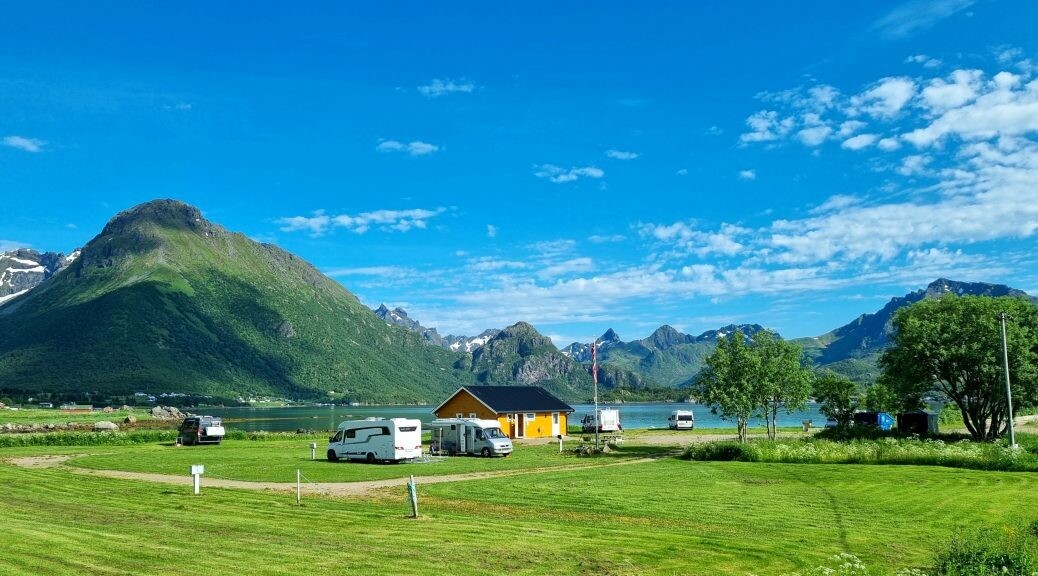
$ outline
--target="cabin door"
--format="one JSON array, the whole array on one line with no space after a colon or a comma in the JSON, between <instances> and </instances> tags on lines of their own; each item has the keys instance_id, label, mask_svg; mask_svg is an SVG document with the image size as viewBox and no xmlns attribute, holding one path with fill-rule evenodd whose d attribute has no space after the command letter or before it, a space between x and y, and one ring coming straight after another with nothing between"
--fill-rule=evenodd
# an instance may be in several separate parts
<instances>
[{"instance_id":1,"label":"cabin door","mask_svg":"<svg viewBox=\"0 0 1038 576\"><path fill-rule=\"evenodd\" d=\"M525 438L525 419L523 413L517 413L516 416L516 425L515 438Z\"/></svg>"},{"instance_id":2,"label":"cabin door","mask_svg":"<svg viewBox=\"0 0 1038 576\"><path fill-rule=\"evenodd\" d=\"M560 414L557 412L553 412L552 415L552 433L551 431L552 436L558 436L560 433Z\"/></svg>"}]
</instances>

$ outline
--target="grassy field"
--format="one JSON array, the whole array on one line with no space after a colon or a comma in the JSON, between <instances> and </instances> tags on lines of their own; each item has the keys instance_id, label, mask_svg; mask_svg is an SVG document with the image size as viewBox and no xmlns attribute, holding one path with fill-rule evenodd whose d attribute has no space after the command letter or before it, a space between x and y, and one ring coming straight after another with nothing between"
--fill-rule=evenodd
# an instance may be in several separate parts
<instances>
[{"instance_id":1,"label":"grassy field","mask_svg":"<svg viewBox=\"0 0 1038 576\"><path fill-rule=\"evenodd\" d=\"M116 409L113 413L93 412L68 412L58 409L27 408L15 410L0 410L0 426L7 423L18 424L61 424L70 422L81 423L87 423L105 420L121 424L127 416L132 415L139 421L154 420L148 410L143 408L130 411ZM170 425L175 427L178 423Z\"/></svg>"},{"instance_id":2,"label":"grassy field","mask_svg":"<svg viewBox=\"0 0 1038 576\"><path fill-rule=\"evenodd\" d=\"M381 465L310 462L308 444L293 441L235 442L200 449L159 446L99 446L104 453L75 459L74 466L183 474L183 487L75 474L67 468L27 469L0 463L0 515L4 520L0 565L4 574L165 574L188 570L195 573L304 574L362 573L383 574L447 573L452 574L781 574L814 569L834 554L847 551L861 557L875 574L889 574L896 568L927 565L935 549L964 527L1038 518L1038 477L1032 473L979 472L936 467L689 462L667 457L645 462L640 458L662 448L631 446L604 459L581 459L557 453L557 446L523 446L509 459L456 458L439 464ZM422 519L409 519L403 489L386 489L364 498L307 497L299 508L291 494L206 488L200 496L191 496L186 466L204 462L208 474L229 478L290 481L297 466L315 481L344 481L485 470L556 467L545 472L452 483L420 485ZM95 447L39 447L0 450L0 459L25 454L84 454ZM576 469L559 468L569 464L623 462L627 465Z\"/></svg>"}]
</instances>

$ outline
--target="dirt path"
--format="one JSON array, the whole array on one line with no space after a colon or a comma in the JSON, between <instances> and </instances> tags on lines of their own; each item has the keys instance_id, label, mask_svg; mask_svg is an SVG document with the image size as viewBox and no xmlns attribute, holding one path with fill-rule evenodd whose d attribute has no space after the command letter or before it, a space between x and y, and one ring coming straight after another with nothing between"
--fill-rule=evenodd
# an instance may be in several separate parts
<instances>
[{"instance_id":1,"label":"dirt path","mask_svg":"<svg viewBox=\"0 0 1038 576\"><path fill-rule=\"evenodd\" d=\"M656 461L659 458L641 458L605 464L586 463L564 466L446 475L416 477L416 484L430 484L471 480L516 475L533 474L584 469L596 467L607 467ZM407 477L381 480L354 482L304 483L301 487L301 492L308 495L365 496L384 488L404 486L408 481ZM101 470L67 467L66 469L77 474L121 479L140 480L157 483L188 486L192 486L192 480L189 476L110 470ZM265 490L281 492L293 492L296 488L295 483L245 481L202 476L202 486L251 490ZM42 456L11 458L6 461L16 466L30 468L48 468L59 467L72 458L85 455Z\"/></svg>"}]
</instances>

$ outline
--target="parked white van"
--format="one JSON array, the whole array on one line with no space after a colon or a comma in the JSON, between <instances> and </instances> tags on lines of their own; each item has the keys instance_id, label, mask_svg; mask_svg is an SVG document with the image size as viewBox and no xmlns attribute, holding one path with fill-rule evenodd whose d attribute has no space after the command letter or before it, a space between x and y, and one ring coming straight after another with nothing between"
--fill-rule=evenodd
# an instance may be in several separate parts
<instances>
[{"instance_id":1,"label":"parked white van","mask_svg":"<svg viewBox=\"0 0 1038 576\"><path fill-rule=\"evenodd\" d=\"M694 415L692 411L688 410L674 410L668 418L668 427L671 429L694 429Z\"/></svg>"},{"instance_id":2,"label":"parked white van","mask_svg":"<svg viewBox=\"0 0 1038 576\"><path fill-rule=\"evenodd\" d=\"M421 421L416 419L396 418L389 419L377 418L369 418L364 420L354 421L345 421L339 424L334 436L330 437L327 449L327 459L333 462L340 459L363 460L370 462L388 461L395 462L421 457Z\"/></svg>"},{"instance_id":3,"label":"parked white van","mask_svg":"<svg viewBox=\"0 0 1038 576\"><path fill-rule=\"evenodd\" d=\"M599 419L593 414L588 414L583 417L581 421L583 433L594 433L596 429L600 432L615 434L624 432L620 419L620 414L618 409L603 409L598 410Z\"/></svg>"},{"instance_id":4,"label":"parked white van","mask_svg":"<svg viewBox=\"0 0 1038 576\"><path fill-rule=\"evenodd\" d=\"M431 435L430 452L445 452L450 455L461 454L481 455L487 457L499 455L508 456L513 450L513 443L503 432L497 420L454 418L452 419L437 419L429 424Z\"/></svg>"}]
</instances>

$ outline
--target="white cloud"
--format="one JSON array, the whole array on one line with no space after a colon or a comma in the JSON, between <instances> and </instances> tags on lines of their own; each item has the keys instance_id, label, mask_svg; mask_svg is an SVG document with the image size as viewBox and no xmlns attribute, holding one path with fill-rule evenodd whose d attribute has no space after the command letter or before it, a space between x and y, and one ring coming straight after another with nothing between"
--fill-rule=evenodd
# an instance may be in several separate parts
<instances>
[{"instance_id":1,"label":"white cloud","mask_svg":"<svg viewBox=\"0 0 1038 576\"><path fill-rule=\"evenodd\" d=\"M795 125L795 121L792 117L780 118L776 111L759 111L745 120L751 131L740 135L740 141L744 143L773 141L785 137Z\"/></svg>"},{"instance_id":2,"label":"white cloud","mask_svg":"<svg viewBox=\"0 0 1038 576\"><path fill-rule=\"evenodd\" d=\"M676 175L683 176L688 175L688 170L684 168L680 168L682 169L678 169L675 173Z\"/></svg>"},{"instance_id":3,"label":"white cloud","mask_svg":"<svg viewBox=\"0 0 1038 576\"><path fill-rule=\"evenodd\" d=\"M550 265L537 272L538 277L542 279L549 279L576 274L591 272L594 268L592 259L588 257L579 257L562 262Z\"/></svg>"},{"instance_id":4,"label":"white cloud","mask_svg":"<svg viewBox=\"0 0 1038 576\"><path fill-rule=\"evenodd\" d=\"M999 137L1015 137L1038 131L1038 79L1022 86L1020 76L1001 71L989 81L979 86L978 95L967 104L943 112L928 125L911 131L903 135L904 139L919 147L927 147L938 143L948 136L954 135L966 141L984 140Z\"/></svg>"},{"instance_id":5,"label":"white cloud","mask_svg":"<svg viewBox=\"0 0 1038 576\"><path fill-rule=\"evenodd\" d=\"M677 222L668 225L656 224L641 224L638 230L643 237L650 237L660 242L672 244L679 250L673 255L688 254L694 254L704 257L712 254L729 255L734 255L744 250L745 246L737 239L748 234L749 230L735 225L723 224L717 232L701 231L688 222Z\"/></svg>"},{"instance_id":6,"label":"white cloud","mask_svg":"<svg viewBox=\"0 0 1038 576\"><path fill-rule=\"evenodd\" d=\"M796 134L802 143L808 146L817 146L823 143L833 131L831 127L822 125L823 126L815 126L803 129Z\"/></svg>"},{"instance_id":7,"label":"white cloud","mask_svg":"<svg viewBox=\"0 0 1038 576\"><path fill-rule=\"evenodd\" d=\"M325 234L331 227L341 227L362 235L374 227L383 231L407 232L413 229L423 229L427 227L428 220L444 212L446 208L438 208L434 210L419 209L403 210L378 210L355 215L344 214L329 216L322 210L315 211L312 216L281 217L277 221L283 232L291 232L305 230L315 237Z\"/></svg>"},{"instance_id":8,"label":"white cloud","mask_svg":"<svg viewBox=\"0 0 1038 576\"><path fill-rule=\"evenodd\" d=\"M408 143L404 143L394 140L385 140L376 145L376 150L383 153L396 152L405 152L412 156L420 156L429 154L440 150L439 146L421 141L413 141Z\"/></svg>"},{"instance_id":9,"label":"white cloud","mask_svg":"<svg viewBox=\"0 0 1038 576\"><path fill-rule=\"evenodd\" d=\"M277 222L280 226L280 230L286 232L292 232L306 230L313 236L320 236L326 232L331 222L331 218L324 213L324 210L318 210L313 212L313 216L308 217L304 216L284 217L278 219Z\"/></svg>"},{"instance_id":10,"label":"white cloud","mask_svg":"<svg viewBox=\"0 0 1038 576\"><path fill-rule=\"evenodd\" d=\"M486 236L489 238L496 238L498 230L496 226L487 223L486 228Z\"/></svg>"},{"instance_id":11,"label":"white cloud","mask_svg":"<svg viewBox=\"0 0 1038 576\"><path fill-rule=\"evenodd\" d=\"M852 195L834 195L818 206L811 210L811 214L820 214L833 212L843 210L861 203L861 199Z\"/></svg>"},{"instance_id":12,"label":"white cloud","mask_svg":"<svg viewBox=\"0 0 1038 576\"><path fill-rule=\"evenodd\" d=\"M641 155L638 153L627 151L622 151L614 149L609 149L611 150L606 151L606 156L614 159L621 160L632 160L639 157Z\"/></svg>"},{"instance_id":13,"label":"white cloud","mask_svg":"<svg viewBox=\"0 0 1038 576\"><path fill-rule=\"evenodd\" d=\"M370 276L388 278L402 278L413 277L417 272L413 269L405 267L393 266L371 266L369 267L337 268L328 269L324 271L325 275L333 278L338 277Z\"/></svg>"},{"instance_id":14,"label":"white cloud","mask_svg":"<svg viewBox=\"0 0 1038 576\"><path fill-rule=\"evenodd\" d=\"M6 252L13 251L19 249L26 248L30 248L33 246L31 244L23 242L11 240L0 239L0 252Z\"/></svg>"},{"instance_id":15,"label":"white cloud","mask_svg":"<svg viewBox=\"0 0 1038 576\"><path fill-rule=\"evenodd\" d=\"M417 90L423 95L432 98L444 96L455 93L472 93L476 87L474 83L464 79L460 79L456 81L449 79L433 79L429 84L417 87Z\"/></svg>"},{"instance_id":16,"label":"white cloud","mask_svg":"<svg viewBox=\"0 0 1038 576\"><path fill-rule=\"evenodd\" d=\"M837 133L837 137L844 138L865 127L867 123L855 120L848 120L841 123L839 130Z\"/></svg>"},{"instance_id":17,"label":"white cloud","mask_svg":"<svg viewBox=\"0 0 1038 576\"><path fill-rule=\"evenodd\" d=\"M3 138L0 142L3 146L15 148L24 151L32 153L37 153L41 152L46 142L35 138L31 138L15 135L11 135Z\"/></svg>"},{"instance_id":18,"label":"white cloud","mask_svg":"<svg viewBox=\"0 0 1038 576\"><path fill-rule=\"evenodd\" d=\"M740 171L738 175L741 180L752 181L756 179L756 171L752 169L746 169Z\"/></svg>"},{"instance_id":19,"label":"white cloud","mask_svg":"<svg viewBox=\"0 0 1038 576\"><path fill-rule=\"evenodd\" d=\"M896 116L915 94L916 90L916 84L912 79L904 77L890 77L882 79L867 91L851 98L850 103L851 114L867 114L875 118L888 119Z\"/></svg>"},{"instance_id":20,"label":"white cloud","mask_svg":"<svg viewBox=\"0 0 1038 576\"><path fill-rule=\"evenodd\" d=\"M850 150L860 150L870 146L878 140L878 136L874 134L859 134L844 141L841 145L844 148Z\"/></svg>"},{"instance_id":21,"label":"white cloud","mask_svg":"<svg viewBox=\"0 0 1038 576\"><path fill-rule=\"evenodd\" d=\"M925 105L934 113L942 113L950 109L959 107L971 101L976 97L981 86L982 72L978 70L956 70L950 76L950 82L940 78L932 80L920 93L921 98Z\"/></svg>"},{"instance_id":22,"label":"white cloud","mask_svg":"<svg viewBox=\"0 0 1038 576\"><path fill-rule=\"evenodd\" d=\"M602 178L605 174L603 170L594 166L564 168L550 164L534 165L535 170L534 175L539 178L545 178L554 183L563 183L575 181L582 177L597 179Z\"/></svg>"},{"instance_id":23,"label":"white cloud","mask_svg":"<svg viewBox=\"0 0 1038 576\"><path fill-rule=\"evenodd\" d=\"M898 6L874 22L872 29L888 39L900 39L931 27L941 21L971 6L976 0L911 0Z\"/></svg>"},{"instance_id":24,"label":"white cloud","mask_svg":"<svg viewBox=\"0 0 1038 576\"><path fill-rule=\"evenodd\" d=\"M927 165L933 160L932 157L924 155L911 155L903 158L901 165L897 170L898 173L906 177L925 174L927 171Z\"/></svg>"},{"instance_id":25,"label":"white cloud","mask_svg":"<svg viewBox=\"0 0 1038 576\"><path fill-rule=\"evenodd\" d=\"M621 234L614 234L612 235L593 235L588 237L588 241L598 244L607 243L613 243L625 241L626 237Z\"/></svg>"},{"instance_id":26,"label":"white cloud","mask_svg":"<svg viewBox=\"0 0 1038 576\"><path fill-rule=\"evenodd\" d=\"M906 58L905 63L914 63L919 64L926 68L936 68L943 64L941 60L922 54L918 54Z\"/></svg>"},{"instance_id":27,"label":"white cloud","mask_svg":"<svg viewBox=\"0 0 1038 576\"><path fill-rule=\"evenodd\" d=\"M523 269L529 267L526 263L519 261L515 261L503 260L491 257L482 257L471 260L466 267L470 270L480 272L490 272L505 269Z\"/></svg>"},{"instance_id":28,"label":"white cloud","mask_svg":"<svg viewBox=\"0 0 1038 576\"><path fill-rule=\"evenodd\" d=\"M889 137L880 139L877 143L877 147L881 150L886 151L893 151L899 149L901 146L900 141L895 137Z\"/></svg>"}]
</instances>

